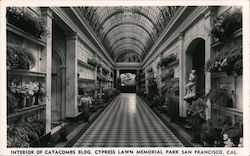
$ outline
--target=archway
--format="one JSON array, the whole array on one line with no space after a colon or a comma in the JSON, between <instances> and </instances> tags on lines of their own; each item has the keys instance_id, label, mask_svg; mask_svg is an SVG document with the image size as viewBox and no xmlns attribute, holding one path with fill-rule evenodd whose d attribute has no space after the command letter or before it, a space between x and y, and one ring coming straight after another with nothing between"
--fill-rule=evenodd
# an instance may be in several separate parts
<instances>
[{"instance_id":1,"label":"archway","mask_svg":"<svg viewBox=\"0 0 250 156\"><path fill-rule=\"evenodd\" d=\"M186 80L187 84L188 82L189 75L192 69L196 70L197 78L197 87L196 89L197 97L199 97L205 93L205 40L201 38L196 38L190 43L186 51L186 61L185 65L186 69Z\"/></svg>"},{"instance_id":2,"label":"archway","mask_svg":"<svg viewBox=\"0 0 250 156\"><path fill-rule=\"evenodd\" d=\"M65 118L64 112L65 113L65 70L65 62L63 56L60 55L60 51L59 53L58 51L53 49L52 56L52 69L51 96L51 124L52 128L61 123L59 122Z\"/></svg>"},{"instance_id":3,"label":"archway","mask_svg":"<svg viewBox=\"0 0 250 156\"><path fill-rule=\"evenodd\" d=\"M119 75L120 81L120 92L125 93L136 93L136 77L137 71L135 70L120 70L120 77Z\"/></svg>"}]
</instances>

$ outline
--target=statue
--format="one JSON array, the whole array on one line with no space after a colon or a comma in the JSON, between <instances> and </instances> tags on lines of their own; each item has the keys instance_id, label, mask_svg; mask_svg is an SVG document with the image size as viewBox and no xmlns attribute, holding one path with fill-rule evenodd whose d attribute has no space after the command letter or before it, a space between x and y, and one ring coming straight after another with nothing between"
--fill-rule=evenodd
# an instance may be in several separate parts
<instances>
[{"instance_id":1,"label":"statue","mask_svg":"<svg viewBox=\"0 0 250 156\"><path fill-rule=\"evenodd\" d=\"M196 71L194 70L192 70L189 76L189 82L186 86L187 92L186 96L183 98L186 100L191 99L196 97L196 86L197 80Z\"/></svg>"}]
</instances>

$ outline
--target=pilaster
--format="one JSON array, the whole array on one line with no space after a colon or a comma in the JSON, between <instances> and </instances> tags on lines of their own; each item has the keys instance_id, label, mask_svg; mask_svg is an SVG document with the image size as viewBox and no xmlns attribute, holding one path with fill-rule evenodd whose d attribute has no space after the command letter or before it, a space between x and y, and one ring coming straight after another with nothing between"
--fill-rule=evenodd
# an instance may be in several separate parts
<instances>
[{"instance_id":1,"label":"pilaster","mask_svg":"<svg viewBox=\"0 0 250 156\"><path fill-rule=\"evenodd\" d=\"M179 56L179 64L180 68L179 73L179 115L182 117L186 117L187 115L187 104L185 100L184 101L185 91L186 80L185 75L185 59L184 42L184 34L182 31L179 36L179 45L180 49Z\"/></svg>"},{"instance_id":2,"label":"pilaster","mask_svg":"<svg viewBox=\"0 0 250 156\"><path fill-rule=\"evenodd\" d=\"M78 62L77 57L77 48L78 40L77 33L73 32L75 33L68 34L66 42L66 117L70 118L76 116L78 112L77 105L77 87L78 83L77 76L77 66Z\"/></svg>"},{"instance_id":3,"label":"pilaster","mask_svg":"<svg viewBox=\"0 0 250 156\"><path fill-rule=\"evenodd\" d=\"M52 70L52 66L51 68L52 62L52 21L53 17L52 16L52 11L49 9L51 8L42 8L41 13L42 11L42 16L48 31L46 36L44 38L45 42L46 40L46 45L44 49L43 55L45 55L42 57L46 58L46 67L45 65L46 73L46 108L45 112L46 116L46 133L49 133L51 130L51 88Z\"/></svg>"},{"instance_id":4,"label":"pilaster","mask_svg":"<svg viewBox=\"0 0 250 156\"><path fill-rule=\"evenodd\" d=\"M210 28L209 30L208 28L207 34L208 32L207 38L205 44L205 62L208 62L210 60L211 56L211 42L212 38L211 37L211 32L210 34L211 30L210 31L211 27L211 19L213 15L213 10L209 11L205 16L204 19L205 27ZM209 93L209 92L211 88L211 73L207 71L205 71L205 94ZM211 103L209 99L207 102L207 106L206 117L207 119L211 119ZM211 9L213 9L212 7Z\"/></svg>"},{"instance_id":5,"label":"pilaster","mask_svg":"<svg viewBox=\"0 0 250 156\"><path fill-rule=\"evenodd\" d=\"M66 97L65 99L66 92L65 94L66 89L65 84L66 86L66 68L67 67L63 66L61 68L62 84L62 117L61 115L62 119L63 120L64 120L66 116Z\"/></svg>"}]
</instances>

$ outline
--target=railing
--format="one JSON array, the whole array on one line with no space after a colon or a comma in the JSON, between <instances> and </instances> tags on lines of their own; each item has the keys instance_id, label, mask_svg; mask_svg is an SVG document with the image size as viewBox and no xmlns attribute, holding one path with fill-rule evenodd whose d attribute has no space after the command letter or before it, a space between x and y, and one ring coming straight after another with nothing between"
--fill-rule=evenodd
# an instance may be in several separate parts
<instances>
[{"instance_id":1,"label":"railing","mask_svg":"<svg viewBox=\"0 0 250 156\"><path fill-rule=\"evenodd\" d=\"M231 117L232 123L233 125L237 123L237 122L241 122L242 124L243 120L243 111L239 109L235 108L224 107L212 104L212 115L215 116L213 115L220 116L227 116Z\"/></svg>"}]
</instances>

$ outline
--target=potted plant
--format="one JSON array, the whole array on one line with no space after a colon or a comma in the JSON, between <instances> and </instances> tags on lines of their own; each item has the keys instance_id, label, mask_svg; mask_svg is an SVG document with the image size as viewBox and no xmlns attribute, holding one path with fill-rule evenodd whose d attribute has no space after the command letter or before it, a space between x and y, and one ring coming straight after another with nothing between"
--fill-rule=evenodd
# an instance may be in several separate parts
<instances>
[{"instance_id":1,"label":"potted plant","mask_svg":"<svg viewBox=\"0 0 250 156\"><path fill-rule=\"evenodd\" d=\"M232 128L231 124L232 126L231 120L230 118L222 117L217 117L210 119L205 123L202 125L201 136L201 141L203 146L209 146L216 147L220 146L219 147L223 146L223 138L222 138L225 131Z\"/></svg>"},{"instance_id":2,"label":"potted plant","mask_svg":"<svg viewBox=\"0 0 250 156\"><path fill-rule=\"evenodd\" d=\"M228 76L229 75L230 75L234 72L236 72L237 75L242 75L243 66L242 59L242 49L240 48L236 48L232 49L225 49L225 50L220 52L215 56L208 61L206 65L206 70L212 73L219 72L226 72Z\"/></svg>"},{"instance_id":3,"label":"potted plant","mask_svg":"<svg viewBox=\"0 0 250 156\"><path fill-rule=\"evenodd\" d=\"M38 88L39 88L37 92L36 91L34 95L35 97L35 103L33 104L37 105L42 103L43 101L44 103L44 98L46 95L46 83L42 81L39 81L38 84Z\"/></svg>"},{"instance_id":4,"label":"potted plant","mask_svg":"<svg viewBox=\"0 0 250 156\"><path fill-rule=\"evenodd\" d=\"M170 117L171 121L172 122L178 121L177 120L179 116L179 98L176 96L172 94L168 94L166 97L166 103L167 115Z\"/></svg>"},{"instance_id":5,"label":"potted plant","mask_svg":"<svg viewBox=\"0 0 250 156\"><path fill-rule=\"evenodd\" d=\"M22 7L7 7L7 22L15 26L32 35L36 37L41 38L41 36L43 36L47 34L47 32L44 20L39 16L37 17L33 16L27 11Z\"/></svg>"},{"instance_id":6,"label":"potted plant","mask_svg":"<svg viewBox=\"0 0 250 156\"><path fill-rule=\"evenodd\" d=\"M150 104L152 104L154 97L156 97L158 93L158 90L157 83L154 77L150 77L150 79L148 81L148 97L150 101L149 100Z\"/></svg>"},{"instance_id":7,"label":"potted plant","mask_svg":"<svg viewBox=\"0 0 250 156\"><path fill-rule=\"evenodd\" d=\"M147 73L152 73L153 72L153 68L151 67L150 67L147 69Z\"/></svg>"},{"instance_id":8,"label":"potted plant","mask_svg":"<svg viewBox=\"0 0 250 156\"><path fill-rule=\"evenodd\" d=\"M165 69L163 72L161 76L161 80L164 81L166 80L174 77L174 69L172 68L167 68L169 69Z\"/></svg>"},{"instance_id":9,"label":"potted plant","mask_svg":"<svg viewBox=\"0 0 250 156\"><path fill-rule=\"evenodd\" d=\"M24 107L25 106L24 104L24 100L26 92L26 90L22 87L21 83L16 80L14 80L8 83L8 91L15 96L15 97L18 101L18 103L17 108L20 109Z\"/></svg>"},{"instance_id":10,"label":"potted plant","mask_svg":"<svg viewBox=\"0 0 250 156\"><path fill-rule=\"evenodd\" d=\"M90 59L87 60L88 64L89 64L95 67L95 65L96 67L98 63L96 59L94 58Z\"/></svg>"},{"instance_id":11,"label":"potted plant","mask_svg":"<svg viewBox=\"0 0 250 156\"><path fill-rule=\"evenodd\" d=\"M8 124L7 129L7 147L29 147L30 143L29 145L29 140L27 132L24 128L22 128L14 126L9 126Z\"/></svg>"},{"instance_id":12,"label":"potted plant","mask_svg":"<svg viewBox=\"0 0 250 156\"><path fill-rule=\"evenodd\" d=\"M35 59L31 52L27 49L19 46L9 45L8 44L7 51L7 69L11 70L14 69L20 69L29 70L30 68L34 67L35 63Z\"/></svg>"},{"instance_id":13,"label":"potted plant","mask_svg":"<svg viewBox=\"0 0 250 156\"><path fill-rule=\"evenodd\" d=\"M206 103L206 99L204 98L198 98L197 100L193 101L191 105L188 109L187 115L188 117L188 119L187 119L189 123L192 127L193 133L193 139L190 141L195 143L199 143L201 142L200 138L201 128L203 123L205 123L206 119L206 112L205 112L207 107Z\"/></svg>"},{"instance_id":14,"label":"potted plant","mask_svg":"<svg viewBox=\"0 0 250 156\"><path fill-rule=\"evenodd\" d=\"M177 58L176 54L171 54L161 59L161 67L165 67L171 63L172 62L176 60Z\"/></svg>"},{"instance_id":15,"label":"potted plant","mask_svg":"<svg viewBox=\"0 0 250 156\"><path fill-rule=\"evenodd\" d=\"M233 12L226 12L226 13L222 15L217 17L214 21L214 24L212 30L212 36L214 41L219 41L223 42L231 38L233 33L234 32L239 29L242 28L242 11L239 9Z\"/></svg>"}]
</instances>

